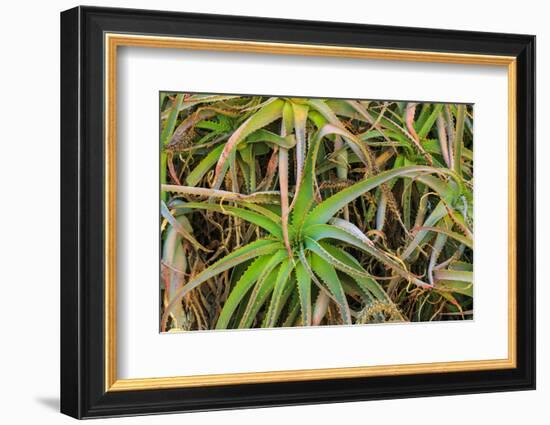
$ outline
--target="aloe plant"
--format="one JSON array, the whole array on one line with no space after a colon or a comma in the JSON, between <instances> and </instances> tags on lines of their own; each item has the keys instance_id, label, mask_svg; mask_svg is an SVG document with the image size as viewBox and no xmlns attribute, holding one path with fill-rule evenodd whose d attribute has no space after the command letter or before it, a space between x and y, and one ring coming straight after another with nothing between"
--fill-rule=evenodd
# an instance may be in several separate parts
<instances>
[{"instance_id":1,"label":"aloe plant","mask_svg":"<svg viewBox=\"0 0 550 425\"><path fill-rule=\"evenodd\" d=\"M473 198L471 108L464 105L423 104L312 99L203 95L167 96L161 114L166 158L162 208L164 278L161 330L217 329L363 323L472 317ZM183 148L173 148L183 140Z\"/></svg>"}]
</instances>

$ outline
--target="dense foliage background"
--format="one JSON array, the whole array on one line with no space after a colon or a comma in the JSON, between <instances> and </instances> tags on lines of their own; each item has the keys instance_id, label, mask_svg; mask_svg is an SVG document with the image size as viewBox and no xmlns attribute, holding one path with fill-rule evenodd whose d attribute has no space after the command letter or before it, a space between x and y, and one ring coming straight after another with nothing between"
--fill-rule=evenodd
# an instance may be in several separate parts
<instances>
[{"instance_id":1,"label":"dense foliage background","mask_svg":"<svg viewBox=\"0 0 550 425\"><path fill-rule=\"evenodd\" d=\"M389 321L417 321L471 319L473 314L473 153L473 107L465 105L395 102L162 93L160 100L161 122L161 223L162 247L161 270L161 330L196 330L238 328L379 323Z\"/></svg>"}]
</instances>

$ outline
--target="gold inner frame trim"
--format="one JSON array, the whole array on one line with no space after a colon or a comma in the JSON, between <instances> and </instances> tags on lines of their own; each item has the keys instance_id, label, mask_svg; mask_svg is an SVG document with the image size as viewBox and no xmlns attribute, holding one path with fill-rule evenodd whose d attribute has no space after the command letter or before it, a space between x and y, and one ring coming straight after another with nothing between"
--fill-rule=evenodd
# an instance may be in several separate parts
<instances>
[{"instance_id":1,"label":"gold inner frame trim","mask_svg":"<svg viewBox=\"0 0 550 425\"><path fill-rule=\"evenodd\" d=\"M323 45L296 44L136 35L105 33L105 55L105 213L105 372L104 377L105 391L126 391L277 382L418 374L492 370L515 368L517 364L516 347L517 328L516 315L516 255L517 251L516 236L516 57L504 56L384 49L377 49ZM350 58L378 60L395 60L407 62L425 62L458 64L502 66L507 68L508 76L508 254L508 357L504 359L351 367L280 371L167 377L163 378L118 379L116 369L117 356L116 319L116 185L116 148L117 50L119 46L257 53Z\"/></svg>"}]
</instances>

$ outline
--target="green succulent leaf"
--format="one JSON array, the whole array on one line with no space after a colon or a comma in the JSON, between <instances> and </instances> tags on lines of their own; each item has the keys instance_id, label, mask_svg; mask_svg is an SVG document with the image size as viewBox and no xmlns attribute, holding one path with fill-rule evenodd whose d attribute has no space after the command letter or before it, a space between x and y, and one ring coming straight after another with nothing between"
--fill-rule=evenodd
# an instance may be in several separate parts
<instances>
[{"instance_id":1,"label":"green succulent leaf","mask_svg":"<svg viewBox=\"0 0 550 425\"><path fill-rule=\"evenodd\" d=\"M421 280L404 268L403 263L398 260L395 256L392 256L376 247L366 243L351 233L334 225L316 224L307 229L307 233L308 237L314 240L333 239L344 242L369 254L375 258L400 276L422 287L429 287L429 285Z\"/></svg>"},{"instance_id":2,"label":"green succulent leaf","mask_svg":"<svg viewBox=\"0 0 550 425\"><path fill-rule=\"evenodd\" d=\"M220 145L215 148L208 153L197 165L188 175L186 179L187 184L191 186L196 186L199 182L206 174L216 163L220 156L224 146Z\"/></svg>"},{"instance_id":3,"label":"green succulent leaf","mask_svg":"<svg viewBox=\"0 0 550 425\"><path fill-rule=\"evenodd\" d=\"M271 302L265 319L264 327L274 327L276 324L280 310L281 301L285 288L287 288L290 275L293 269L293 264L290 258L285 258L281 263L274 286Z\"/></svg>"},{"instance_id":4,"label":"green succulent leaf","mask_svg":"<svg viewBox=\"0 0 550 425\"><path fill-rule=\"evenodd\" d=\"M196 209L200 209L219 212L225 214L234 216L240 218L256 225L266 230L278 239L282 239L282 234L280 226L270 218L257 212L247 210L242 208L225 205L221 205L206 203L188 202L190 203L186 203L186 207Z\"/></svg>"},{"instance_id":5,"label":"green succulent leaf","mask_svg":"<svg viewBox=\"0 0 550 425\"><path fill-rule=\"evenodd\" d=\"M253 115L246 120L233 134L226 143L216 166L216 180L219 180L224 165L232 152L238 145L242 141L251 133L263 127L281 117L283 107L285 103L283 100L274 98Z\"/></svg>"},{"instance_id":6,"label":"green succulent leaf","mask_svg":"<svg viewBox=\"0 0 550 425\"><path fill-rule=\"evenodd\" d=\"M290 134L284 137L276 134L270 131L263 129L261 129L256 131L250 135L246 139L247 143L252 143L267 142L278 146L283 148L290 149L296 146L296 140L294 135Z\"/></svg>"},{"instance_id":7,"label":"green succulent leaf","mask_svg":"<svg viewBox=\"0 0 550 425\"><path fill-rule=\"evenodd\" d=\"M259 278L249 299L244 313L239 324L239 328L249 328L257 315L259 310L266 302L274 287L278 273L279 273L281 261L286 257L286 250L281 250L275 255L267 265Z\"/></svg>"},{"instance_id":8,"label":"green succulent leaf","mask_svg":"<svg viewBox=\"0 0 550 425\"><path fill-rule=\"evenodd\" d=\"M450 174L448 170L444 169L434 169L433 167L421 166L409 166L401 168L389 170L381 173L373 177L368 178L345 189L328 198L315 207L308 215L304 223L304 229L311 225L325 223L329 221L335 214L347 204L367 192L387 182L396 177L400 177L419 178L422 174L431 173Z\"/></svg>"},{"instance_id":9,"label":"green succulent leaf","mask_svg":"<svg viewBox=\"0 0 550 425\"><path fill-rule=\"evenodd\" d=\"M248 267L232 290L222 310L216 326L217 329L223 329L227 328L229 322L238 305L243 299L248 291L255 285L261 286L271 271L280 264L280 263L286 256L286 251L280 250L272 254L259 257ZM249 306L251 307L246 309L241 319L241 323L247 323L251 317L252 308L256 303L258 295L258 291L254 291L249 300Z\"/></svg>"},{"instance_id":10,"label":"green succulent leaf","mask_svg":"<svg viewBox=\"0 0 550 425\"><path fill-rule=\"evenodd\" d=\"M351 276L365 293L370 293L376 299L382 302L391 303L390 299L380 284L370 275L366 271L353 256L342 249L325 242L321 242L320 244L323 248L340 262L345 264L349 267L361 272Z\"/></svg>"},{"instance_id":11,"label":"green succulent leaf","mask_svg":"<svg viewBox=\"0 0 550 425\"><path fill-rule=\"evenodd\" d=\"M266 254L255 259L242 275L228 297L221 312L216 324L216 329L226 329L231 318L238 305L250 289L255 283L262 273L267 263L270 261L271 257Z\"/></svg>"},{"instance_id":12,"label":"green succulent leaf","mask_svg":"<svg viewBox=\"0 0 550 425\"><path fill-rule=\"evenodd\" d=\"M298 262L295 269L297 285L299 294L302 318L302 322L304 326L311 326L312 320L311 290L311 278L308 272L302 263Z\"/></svg>"},{"instance_id":13,"label":"green succulent leaf","mask_svg":"<svg viewBox=\"0 0 550 425\"><path fill-rule=\"evenodd\" d=\"M424 227L417 228L417 230L421 230L430 231L438 233L443 234L452 238L468 247L468 248L473 249L473 240L469 237L449 230L444 228L438 227L429 227L422 226Z\"/></svg>"},{"instance_id":14,"label":"green succulent leaf","mask_svg":"<svg viewBox=\"0 0 550 425\"><path fill-rule=\"evenodd\" d=\"M328 262L316 254L312 254L311 259L311 268L320 279L325 282L330 291L335 298L341 314L342 319L344 324L351 324L351 315L348 303L340 280L333 266Z\"/></svg>"},{"instance_id":15,"label":"green succulent leaf","mask_svg":"<svg viewBox=\"0 0 550 425\"><path fill-rule=\"evenodd\" d=\"M438 116L441 112L444 104L435 104L430 114L427 118L418 132L418 137L422 140L428 135L435 123Z\"/></svg>"},{"instance_id":16,"label":"green succulent leaf","mask_svg":"<svg viewBox=\"0 0 550 425\"><path fill-rule=\"evenodd\" d=\"M473 283L473 273L469 271L451 270L446 270L442 269L434 272L434 277L439 280L448 280L466 282Z\"/></svg>"},{"instance_id":17,"label":"green succulent leaf","mask_svg":"<svg viewBox=\"0 0 550 425\"><path fill-rule=\"evenodd\" d=\"M348 265L346 262L341 261L330 253L326 248L327 247L320 244L313 239L306 237L306 247L317 255L322 258L329 263L334 267L339 270L344 272L351 276L357 277L366 278L370 277L370 275L364 271Z\"/></svg>"}]
</instances>

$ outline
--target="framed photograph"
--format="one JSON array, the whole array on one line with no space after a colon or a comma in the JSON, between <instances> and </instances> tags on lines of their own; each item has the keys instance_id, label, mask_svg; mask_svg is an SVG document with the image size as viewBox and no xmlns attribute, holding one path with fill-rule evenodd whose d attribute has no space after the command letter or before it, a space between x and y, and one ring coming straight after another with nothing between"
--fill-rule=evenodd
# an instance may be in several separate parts
<instances>
[{"instance_id":1,"label":"framed photograph","mask_svg":"<svg viewBox=\"0 0 550 425\"><path fill-rule=\"evenodd\" d=\"M61 13L61 246L61 412L80 418L535 389L535 36L119 9L79 7Z\"/></svg>"}]
</instances>

